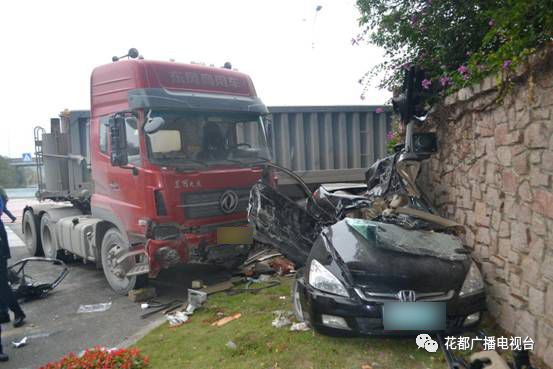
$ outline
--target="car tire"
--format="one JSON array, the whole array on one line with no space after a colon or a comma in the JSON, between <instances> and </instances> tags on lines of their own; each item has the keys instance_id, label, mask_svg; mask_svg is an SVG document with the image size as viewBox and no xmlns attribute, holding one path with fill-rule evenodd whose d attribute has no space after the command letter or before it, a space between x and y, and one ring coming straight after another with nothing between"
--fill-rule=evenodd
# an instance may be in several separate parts
<instances>
[{"instance_id":1,"label":"car tire","mask_svg":"<svg viewBox=\"0 0 553 369\"><path fill-rule=\"evenodd\" d=\"M121 276L119 272L121 268L113 265L113 261L121 254L127 250L129 246L120 232L117 228L110 228L104 235L101 246L101 261L104 274L110 286L117 294L126 295L133 289L141 287L147 280L147 276ZM132 258L128 258L124 263L123 268L129 270L132 266Z\"/></svg>"},{"instance_id":2,"label":"car tire","mask_svg":"<svg viewBox=\"0 0 553 369\"><path fill-rule=\"evenodd\" d=\"M39 226L37 219L32 210L26 210L23 215L22 224L23 236L26 248L31 257L36 256L42 256L43 252L41 240L39 232Z\"/></svg>"}]
</instances>

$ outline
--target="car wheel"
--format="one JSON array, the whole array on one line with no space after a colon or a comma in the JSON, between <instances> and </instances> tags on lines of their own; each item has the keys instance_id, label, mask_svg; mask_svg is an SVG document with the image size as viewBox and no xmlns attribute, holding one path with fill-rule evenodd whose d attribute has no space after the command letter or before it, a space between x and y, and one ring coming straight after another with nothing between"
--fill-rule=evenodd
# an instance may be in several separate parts
<instances>
[{"instance_id":1,"label":"car wheel","mask_svg":"<svg viewBox=\"0 0 553 369\"><path fill-rule=\"evenodd\" d=\"M293 311L295 317L298 322L302 322L306 320L306 317L303 311L303 306L302 308L301 302L299 286L298 275L300 275L302 271L298 271L295 278L293 283L291 295L291 299Z\"/></svg>"},{"instance_id":2,"label":"car wheel","mask_svg":"<svg viewBox=\"0 0 553 369\"><path fill-rule=\"evenodd\" d=\"M37 220L32 210L28 210L24 212L22 222L22 227L24 234L24 240L28 253L32 256L41 256L43 253L42 247L41 240L38 230Z\"/></svg>"},{"instance_id":3,"label":"car wheel","mask_svg":"<svg viewBox=\"0 0 553 369\"><path fill-rule=\"evenodd\" d=\"M137 276L126 276L126 271L130 270L134 265L134 258L128 258L121 263L117 265L116 260L128 250L129 246L117 228L111 228L104 235L101 247L101 260L104 273L107 280L112 289L118 294L125 295L133 289L139 287L145 279Z\"/></svg>"}]
</instances>

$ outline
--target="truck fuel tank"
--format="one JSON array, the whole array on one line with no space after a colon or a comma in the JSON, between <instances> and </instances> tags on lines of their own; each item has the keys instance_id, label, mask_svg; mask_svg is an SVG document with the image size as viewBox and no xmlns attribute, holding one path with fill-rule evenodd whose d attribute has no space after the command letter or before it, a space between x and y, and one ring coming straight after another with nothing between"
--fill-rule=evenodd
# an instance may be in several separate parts
<instances>
[{"instance_id":1,"label":"truck fuel tank","mask_svg":"<svg viewBox=\"0 0 553 369\"><path fill-rule=\"evenodd\" d=\"M84 260L93 261L97 260L97 248L94 239L94 232L97 223L101 221L100 219L89 217L91 216L76 216L74 217L68 217L60 219L56 225L56 230L58 243L58 247L83 258Z\"/></svg>"}]
</instances>

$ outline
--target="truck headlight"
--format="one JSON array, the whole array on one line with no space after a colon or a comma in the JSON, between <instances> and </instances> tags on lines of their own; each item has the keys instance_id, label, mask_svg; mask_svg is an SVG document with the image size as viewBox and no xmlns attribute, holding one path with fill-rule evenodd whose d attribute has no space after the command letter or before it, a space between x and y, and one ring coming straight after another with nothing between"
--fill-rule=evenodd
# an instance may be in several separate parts
<instances>
[{"instance_id":1,"label":"truck headlight","mask_svg":"<svg viewBox=\"0 0 553 369\"><path fill-rule=\"evenodd\" d=\"M315 288L325 292L331 293L337 295L348 297L348 293L346 289L336 276L335 276L327 269L321 264L317 260L313 259L310 264L309 279L309 284Z\"/></svg>"},{"instance_id":2,"label":"truck headlight","mask_svg":"<svg viewBox=\"0 0 553 369\"><path fill-rule=\"evenodd\" d=\"M484 284L482 276L478 268L474 262L472 262L460 292L459 295L461 297L482 291L484 288Z\"/></svg>"}]
</instances>

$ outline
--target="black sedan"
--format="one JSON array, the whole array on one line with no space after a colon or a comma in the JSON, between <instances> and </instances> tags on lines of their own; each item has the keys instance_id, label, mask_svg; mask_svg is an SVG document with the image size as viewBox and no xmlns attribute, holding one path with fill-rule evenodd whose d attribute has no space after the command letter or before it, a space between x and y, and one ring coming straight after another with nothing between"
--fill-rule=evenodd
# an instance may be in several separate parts
<instances>
[{"instance_id":1,"label":"black sedan","mask_svg":"<svg viewBox=\"0 0 553 369\"><path fill-rule=\"evenodd\" d=\"M479 324L485 309L484 283L478 267L457 236L463 230L459 225L437 215L414 185L415 181L401 180L401 174L385 168L401 163L401 158L393 157L376 163L367 173L367 184L323 185L303 202L295 202L262 181L252 188L248 216L257 240L274 246L299 267L292 291L293 306L297 318L306 321L318 331L330 333L389 334L438 331L456 333Z\"/></svg>"}]
</instances>

